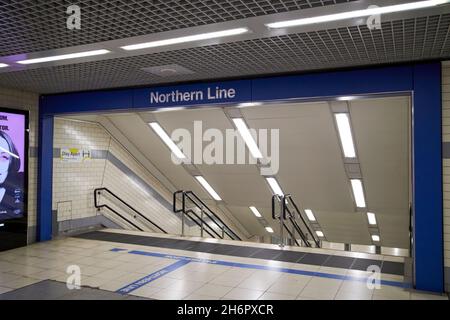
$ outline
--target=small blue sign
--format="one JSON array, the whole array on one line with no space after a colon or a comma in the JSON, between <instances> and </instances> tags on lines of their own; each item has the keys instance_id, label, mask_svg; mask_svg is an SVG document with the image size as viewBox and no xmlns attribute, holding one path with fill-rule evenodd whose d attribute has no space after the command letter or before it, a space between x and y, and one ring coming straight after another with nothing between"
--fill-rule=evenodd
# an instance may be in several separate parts
<instances>
[{"instance_id":1,"label":"small blue sign","mask_svg":"<svg viewBox=\"0 0 450 320\"><path fill-rule=\"evenodd\" d=\"M234 81L211 83L205 83L186 85L163 87L158 87L146 89L137 89L134 93L134 108L160 108L178 106L204 105L234 103L239 103L251 101L251 81L243 80L241 81Z\"/></svg>"}]
</instances>

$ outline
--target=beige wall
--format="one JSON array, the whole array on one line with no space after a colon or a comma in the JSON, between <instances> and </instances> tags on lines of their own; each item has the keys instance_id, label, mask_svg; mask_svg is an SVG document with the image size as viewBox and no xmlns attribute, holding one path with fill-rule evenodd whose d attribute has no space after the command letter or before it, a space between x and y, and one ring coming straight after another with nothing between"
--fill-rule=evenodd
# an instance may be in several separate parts
<instances>
[{"instance_id":1,"label":"beige wall","mask_svg":"<svg viewBox=\"0 0 450 320\"><path fill-rule=\"evenodd\" d=\"M29 168L28 210L29 236L29 242L35 241L36 219L36 194L37 172L37 159L35 155L38 143L38 104L39 98L38 94L17 90L8 89L4 88L0 88L0 107L16 109L27 110L30 112L30 130L29 139L30 143L29 148L30 149Z\"/></svg>"}]
</instances>

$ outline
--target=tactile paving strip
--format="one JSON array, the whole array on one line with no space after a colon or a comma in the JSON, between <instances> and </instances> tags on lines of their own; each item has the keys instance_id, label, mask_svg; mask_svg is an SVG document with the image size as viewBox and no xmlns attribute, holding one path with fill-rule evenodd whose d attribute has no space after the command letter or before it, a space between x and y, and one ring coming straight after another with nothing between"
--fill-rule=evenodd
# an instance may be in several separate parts
<instances>
[{"instance_id":1,"label":"tactile paving strip","mask_svg":"<svg viewBox=\"0 0 450 320\"><path fill-rule=\"evenodd\" d=\"M76 238L131 244L158 247L181 250L200 252L240 257L256 258L261 259L329 267L345 269L361 270L365 271L371 265L376 265L381 267L381 272L387 274L400 275L404 275L404 264L399 262L393 262L377 260L346 257L315 253L306 253L302 252L259 248L245 246L211 243L203 243L195 241L153 237L148 236L132 235L99 231L95 231L76 236Z\"/></svg>"}]
</instances>

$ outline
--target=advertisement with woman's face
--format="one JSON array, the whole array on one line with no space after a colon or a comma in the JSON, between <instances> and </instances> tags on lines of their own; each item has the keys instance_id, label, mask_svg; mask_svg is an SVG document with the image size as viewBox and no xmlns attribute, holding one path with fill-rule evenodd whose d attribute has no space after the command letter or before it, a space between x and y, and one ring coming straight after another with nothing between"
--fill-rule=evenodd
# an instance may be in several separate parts
<instances>
[{"instance_id":1,"label":"advertisement with woman's face","mask_svg":"<svg viewBox=\"0 0 450 320\"><path fill-rule=\"evenodd\" d=\"M25 184L25 146L26 122L25 115L5 112L0 112L0 221L5 220L24 217L25 211L24 198L25 192L24 188Z\"/></svg>"}]
</instances>

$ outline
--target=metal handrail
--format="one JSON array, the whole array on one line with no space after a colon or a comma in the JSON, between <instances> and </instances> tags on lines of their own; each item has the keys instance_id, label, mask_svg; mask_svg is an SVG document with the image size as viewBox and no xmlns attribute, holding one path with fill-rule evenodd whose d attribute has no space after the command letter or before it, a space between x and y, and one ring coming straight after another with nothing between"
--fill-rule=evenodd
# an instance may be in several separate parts
<instances>
[{"instance_id":1,"label":"metal handrail","mask_svg":"<svg viewBox=\"0 0 450 320\"><path fill-rule=\"evenodd\" d=\"M217 214L209 208L207 204L198 197L195 193L191 191L186 191L180 190L173 193L173 210L176 214L180 212L184 213L188 212L193 214L198 220L193 219L191 216L187 215L189 218L202 228L202 225L207 227L217 236L222 239L224 238L224 234L227 234L231 239L236 240L241 240L241 238L227 226ZM200 217L192 210L186 210L186 198L192 202L195 206L202 210L202 211L210 221L216 225L224 233L221 237L205 220ZM177 209L177 195L181 194L182 196L181 200L182 204L181 208ZM206 230L208 234L214 238L211 233ZM201 224L198 222L200 220Z\"/></svg>"},{"instance_id":2,"label":"metal handrail","mask_svg":"<svg viewBox=\"0 0 450 320\"><path fill-rule=\"evenodd\" d=\"M298 207L293 200L291 195L290 194L286 195L276 195L272 196L272 218L275 220L280 218L280 223L288 232L292 239L298 244L293 234L286 225L285 221L289 221L292 225L295 230L299 235L301 239L307 247L312 247L307 237L299 225L296 220L296 216L300 217L303 224L311 235L312 239L317 247L320 248L320 243L314 236L314 234L306 221L302 215ZM277 217L275 208L277 200L281 205L281 210L279 215ZM288 208L287 203L288 199L292 204L295 211L293 212Z\"/></svg>"},{"instance_id":3,"label":"metal handrail","mask_svg":"<svg viewBox=\"0 0 450 320\"><path fill-rule=\"evenodd\" d=\"M316 245L316 247L320 248L320 242L316 239L314 234L311 229L309 225L304 218L301 213L301 212L295 202L292 197L292 195L288 194L289 195L285 195L285 199L289 199L291 203L295 209L303 223L307 229ZM284 201L284 205L286 206L286 204Z\"/></svg>"},{"instance_id":4,"label":"metal handrail","mask_svg":"<svg viewBox=\"0 0 450 320\"><path fill-rule=\"evenodd\" d=\"M311 245L308 240L307 237L303 232L300 227L295 220L295 217L292 217L292 215L289 211L289 220L293 226L295 230L300 236L303 242L307 247L311 247Z\"/></svg>"},{"instance_id":5,"label":"metal handrail","mask_svg":"<svg viewBox=\"0 0 450 320\"><path fill-rule=\"evenodd\" d=\"M191 209L187 210L186 210L185 214L196 224L201 228L202 228L202 224L197 221L202 221L202 219ZM206 223L203 223L203 227L204 226L206 225L216 236L220 237L220 235ZM215 238L209 231L205 229L205 233L206 232L213 238ZM195 219L190 216L190 214L193 214L198 220Z\"/></svg>"},{"instance_id":6,"label":"metal handrail","mask_svg":"<svg viewBox=\"0 0 450 320\"><path fill-rule=\"evenodd\" d=\"M111 195L117 200L134 212L139 216L151 224L162 232L166 234L168 233L162 228L152 221L147 217L130 205L120 198L110 190L105 187L101 187L103 188L96 188L94 191L94 203L95 207L99 210L102 208L106 208L113 212L120 217L128 222L141 231L145 231L143 229L137 226L115 210L106 204L99 205L97 195L100 195L102 191L105 191ZM136 216L133 217L136 218Z\"/></svg>"}]
</instances>

